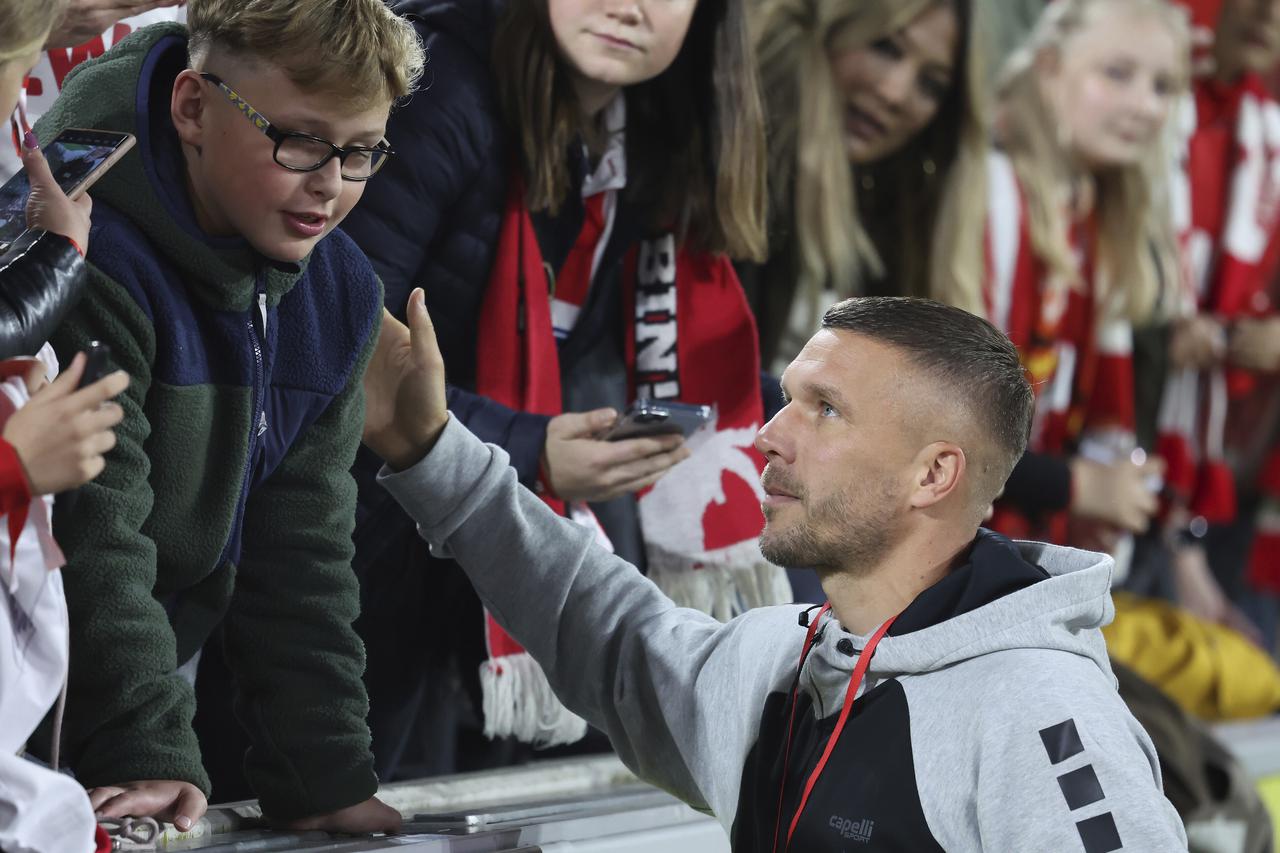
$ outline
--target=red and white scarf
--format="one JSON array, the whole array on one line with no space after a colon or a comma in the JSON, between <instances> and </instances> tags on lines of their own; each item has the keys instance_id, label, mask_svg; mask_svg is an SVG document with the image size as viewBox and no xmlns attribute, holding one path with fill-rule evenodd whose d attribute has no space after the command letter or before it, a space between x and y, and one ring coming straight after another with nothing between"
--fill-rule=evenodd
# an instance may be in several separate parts
<instances>
[{"instance_id":1,"label":"red and white scarf","mask_svg":"<svg viewBox=\"0 0 1280 853\"><path fill-rule=\"evenodd\" d=\"M994 150L988 157L988 219L986 237L987 270L985 296L988 319L1008 336L1017 348L1037 399L1029 451L1066 456L1079 451L1098 459L1132 445L1135 420L1131 327L1124 319L1098 320L1094 298L1094 270L1092 220L1073 229L1072 242L1080 261L1080 283L1060 282L1036 253L1032 245L1023 192L1009 156ZM1030 519L1011 506L998 502L990 526L1008 535L1064 543L1068 540L1067 514L1061 511L1047 518Z\"/></svg>"},{"instance_id":2,"label":"red and white scarf","mask_svg":"<svg viewBox=\"0 0 1280 853\"><path fill-rule=\"evenodd\" d=\"M1198 81L1193 97L1186 99L1181 123L1185 141L1182 168L1175 176L1174 215L1184 253L1186 276L1180 313L1187 316L1203 311L1226 321L1271 312L1268 286L1278 244L1276 239L1280 218L1280 108L1257 75L1246 75L1232 86L1211 80ZM1159 452L1167 463L1166 483L1183 497L1192 512L1212 523L1229 523L1236 515L1235 484L1225 460L1225 431L1230 401L1253 390L1254 377L1246 371L1220 367L1209 371L1175 370L1168 379L1161 405Z\"/></svg>"},{"instance_id":3,"label":"red and white scarf","mask_svg":"<svg viewBox=\"0 0 1280 853\"><path fill-rule=\"evenodd\" d=\"M638 506L650 577L678 604L696 607L724 619L753 607L791 600L785 573L762 558L757 539L762 528L760 475L764 462L752 445L762 417L756 329L739 282L727 258L680 250L671 234L640 243L624 260L625 344L633 396L714 405L717 420L688 441L693 455L640 495ZM548 295L548 277L525 201L522 180L511 182L494 268L482 307L477 350L477 392L512 408L552 416L562 412L559 359L552 313L567 318L566 309ZM586 725L560 705L533 659L486 613L489 658L481 668L487 736L512 736L541 745L572 742L584 734ZM560 292L571 269L595 269L600 255L590 240L580 241L561 270ZM608 541L584 505L570 505L545 490L540 495L555 511L595 527L603 545ZM589 219L584 228L601 229Z\"/></svg>"}]
</instances>

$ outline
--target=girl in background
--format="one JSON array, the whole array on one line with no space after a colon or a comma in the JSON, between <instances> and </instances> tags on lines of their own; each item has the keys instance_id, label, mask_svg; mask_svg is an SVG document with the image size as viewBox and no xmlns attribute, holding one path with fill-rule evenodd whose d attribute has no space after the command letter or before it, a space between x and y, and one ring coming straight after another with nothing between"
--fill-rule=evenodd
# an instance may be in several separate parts
<instances>
[{"instance_id":1,"label":"girl in background","mask_svg":"<svg viewBox=\"0 0 1280 853\"><path fill-rule=\"evenodd\" d=\"M825 306L837 300L860 294L929 295L941 280L961 280L963 292L978 293L982 276L982 164L986 148L983 108L986 80L980 62L978 6L970 0L764 0L755 23L757 54L767 112L771 202L769 262L761 266L739 267L760 327L765 365L779 372L810 336Z\"/></svg>"},{"instance_id":2,"label":"girl in background","mask_svg":"<svg viewBox=\"0 0 1280 853\"><path fill-rule=\"evenodd\" d=\"M1145 532L1158 506L1153 480L1160 475L1161 462L1136 454L1131 325L1154 315L1163 282L1176 282L1179 271L1166 185L1168 121L1173 104L1187 86L1189 46L1185 17L1162 0L1058 0L1048 6L1026 45L1011 58L1000 80L995 147L988 160L988 280L982 292L964 291L966 281L952 280L943 300L966 306L980 299L989 317L1018 345L1039 397L1029 456L1017 468L997 509L994 525L1012 534L1061 542L1067 538L1067 515L1095 524L1089 544L1114 547L1121 532Z\"/></svg>"}]
</instances>

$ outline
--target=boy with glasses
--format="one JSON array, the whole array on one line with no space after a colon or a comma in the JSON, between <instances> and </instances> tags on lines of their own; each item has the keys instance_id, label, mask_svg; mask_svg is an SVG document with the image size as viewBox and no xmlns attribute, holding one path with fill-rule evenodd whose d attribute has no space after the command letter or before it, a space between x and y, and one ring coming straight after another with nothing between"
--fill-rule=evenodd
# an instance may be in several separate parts
<instances>
[{"instance_id":1,"label":"boy with glasses","mask_svg":"<svg viewBox=\"0 0 1280 853\"><path fill-rule=\"evenodd\" d=\"M162 24L139 32L67 77L61 99L35 129L44 141L70 125L128 131L138 136L138 146L96 186L89 295L52 343L64 358L96 339L110 344L113 362L134 376L108 471L56 522L66 555L73 652L63 751L101 816L154 815L187 829L204 813L209 785L192 725L194 675L201 648L221 622L226 658L236 679L236 714L250 737L244 768L268 818L296 827L362 832L394 829L401 818L377 799L366 722L362 647L352 628L360 600L350 565L356 490L348 472L360 439L365 405L360 380L376 339L382 301L380 283L356 246L335 230L392 152L383 135L392 103L412 91L424 58L413 30L377 0L191 0L187 26Z\"/></svg>"}]
</instances>

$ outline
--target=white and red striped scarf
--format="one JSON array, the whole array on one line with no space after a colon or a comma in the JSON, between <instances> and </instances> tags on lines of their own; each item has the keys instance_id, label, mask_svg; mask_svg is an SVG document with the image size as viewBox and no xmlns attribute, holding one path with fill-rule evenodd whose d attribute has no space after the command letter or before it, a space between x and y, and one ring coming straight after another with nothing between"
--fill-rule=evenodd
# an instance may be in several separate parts
<instances>
[{"instance_id":1,"label":"white and red striped scarf","mask_svg":"<svg viewBox=\"0 0 1280 853\"><path fill-rule=\"evenodd\" d=\"M1280 108L1258 76L1249 74L1231 86L1211 79L1199 81L1184 106L1182 129L1186 140L1180 172L1176 176L1174 214L1184 252L1186 272L1181 314L1205 312L1228 322L1241 317L1265 315L1272 310L1268 292L1280 223ZM1166 462L1168 486L1183 497L1192 512L1212 523L1228 523L1236 517L1235 481L1225 461L1227 412L1232 400L1252 391L1255 378L1246 371L1221 368L1205 371L1186 369L1170 374L1161 405L1159 452Z\"/></svg>"},{"instance_id":2,"label":"white and red striped scarf","mask_svg":"<svg viewBox=\"0 0 1280 853\"><path fill-rule=\"evenodd\" d=\"M1093 220L1074 227L1071 239L1080 261L1080 283L1061 282L1036 254L1030 236L1024 194L1008 155L993 150L988 157L988 219L986 235L987 276L984 294L989 320L1006 334L1017 347L1037 400L1029 451L1068 456L1091 444L1109 447L1132 444L1135 421L1131 326L1124 320L1099 321L1094 300ZM1008 535L1066 543L1069 536L1066 512L1055 513L1050 518L1030 519L1013 507L998 501L990 526Z\"/></svg>"}]
</instances>

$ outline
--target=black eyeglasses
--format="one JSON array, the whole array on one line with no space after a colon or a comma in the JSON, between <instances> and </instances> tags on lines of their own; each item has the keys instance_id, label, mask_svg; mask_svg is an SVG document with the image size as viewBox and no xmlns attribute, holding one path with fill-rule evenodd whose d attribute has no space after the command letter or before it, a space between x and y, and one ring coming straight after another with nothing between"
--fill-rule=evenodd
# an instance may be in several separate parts
<instances>
[{"instance_id":1,"label":"black eyeglasses","mask_svg":"<svg viewBox=\"0 0 1280 853\"><path fill-rule=\"evenodd\" d=\"M273 156L276 163L288 170L299 172L317 171L335 157L339 158L341 178L348 181L366 181L376 173L394 153L385 139L375 147L359 146L340 147L324 139L306 133L283 131L275 127L221 79L210 72L201 72L200 77L217 86L236 107L266 136L275 143Z\"/></svg>"}]
</instances>

